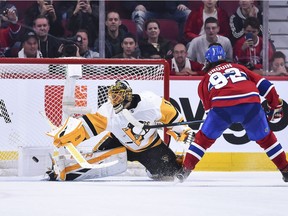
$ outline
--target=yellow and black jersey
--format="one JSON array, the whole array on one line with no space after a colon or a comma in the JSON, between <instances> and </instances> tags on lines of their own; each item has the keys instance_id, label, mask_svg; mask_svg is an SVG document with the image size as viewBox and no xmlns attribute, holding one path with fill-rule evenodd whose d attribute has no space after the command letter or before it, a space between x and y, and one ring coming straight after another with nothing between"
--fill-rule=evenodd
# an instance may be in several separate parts
<instances>
[{"instance_id":1,"label":"yellow and black jersey","mask_svg":"<svg viewBox=\"0 0 288 216\"><path fill-rule=\"evenodd\" d=\"M87 114L82 117L83 125L90 137L95 136L104 131L111 131L119 141L128 149L135 152L139 152L151 147L159 145L161 141L156 129L147 129L137 128L128 121L121 112L117 114L114 111L112 104L108 101L101 106L95 114ZM138 95L133 95L132 103L135 105L128 109L132 116L140 122L147 124L155 124L160 122L165 124L183 121L183 117L171 103L151 92L144 92ZM176 130L182 131L184 126L172 127L172 130L179 131ZM137 103L134 103L136 99Z\"/></svg>"}]
</instances>

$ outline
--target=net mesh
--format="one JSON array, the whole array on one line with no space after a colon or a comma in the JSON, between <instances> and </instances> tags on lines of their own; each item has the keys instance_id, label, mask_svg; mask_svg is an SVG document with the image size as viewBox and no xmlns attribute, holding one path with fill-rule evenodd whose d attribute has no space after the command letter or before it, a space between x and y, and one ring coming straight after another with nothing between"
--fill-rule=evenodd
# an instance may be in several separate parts
<instances>
[{"instance_id":1,"label":"net mesh","mask_svg":"<svg viewBox=\"0 0 288 216\"><path fill-rule=\"evenodd\" d=\"M101 104L107 101L107 91L109 86L119 79L124 79L129 82L135 92L141 91L144 85L146 90L155 90L167 98L168 86L165 82L167 66L167 62L163 60L110 60L106 59L98 60L58 59L51 60L45 59L42 60L38 59L31 60L25 59L20 59L16 62L9 59L4 60L0 68L0 112L1 135L0 152L0 175L3 175L3 170L11 168L17 169L18 149L21 146L50 146L52 142L51 138L44 134L52 129L46 118L48 118L51 123L56 126L61 125L65 116L65 111L63 108L63 100L65 103L65 91L67 91L67 81L66 76L69 69L69 65L76 65L82 72L82 77L77 78L75 85L71 84L73 93L72 100L68 98L68 102L79 110L84 109L80 112L76 111L73 115L78 116L86 112L95 112Z\"/></svg>"}]
</instances>

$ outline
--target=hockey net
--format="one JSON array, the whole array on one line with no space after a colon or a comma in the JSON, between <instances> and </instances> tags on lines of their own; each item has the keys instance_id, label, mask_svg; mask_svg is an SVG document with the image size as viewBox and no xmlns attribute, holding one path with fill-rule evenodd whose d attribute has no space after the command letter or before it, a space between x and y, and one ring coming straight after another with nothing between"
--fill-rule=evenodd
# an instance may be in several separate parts
<instances>
[{"instance_id":1,"label":"hockey net","mask_svg":"<svg viewBox=\"0 0 288 216\"><path fill-rule=\"evenodd\" d=\"M88 112L95 112L101 104L107 101L107 91L109 86L119 79L124 79L129 82L134 92L139 92L145 90L150 90L169 99L169 68L166 60L137 60L115 59L16 59L2 58L0 70L0 122L1 126L0 157L0 176L15 175L37 175L50 166L49 155L53 151L52 139L45 134L52 129L46 120L48 119L53 125L58 126L69 116L78 116Z\"/></svg>"}]
</instances>

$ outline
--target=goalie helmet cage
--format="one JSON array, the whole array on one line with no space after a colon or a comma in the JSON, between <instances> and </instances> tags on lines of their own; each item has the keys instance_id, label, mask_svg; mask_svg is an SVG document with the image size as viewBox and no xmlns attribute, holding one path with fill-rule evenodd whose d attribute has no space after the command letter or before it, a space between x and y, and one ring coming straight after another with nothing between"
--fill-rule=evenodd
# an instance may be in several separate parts
<instances>
[{"instance_id":1,"label":"goalie helmet cage","mask_svg":"<svg viewBox=\"0 0 288 216\"><path fill-rule=\"evenodd\" d=\"M169 65L166 60L158 59L87 59L67 58L51 59L45 58L41 59L37 58L33 59L23 58L1 58L0 74L0 122L1 126L0 161L0 176L15 175L41 175L44 169L51 166L51 161L49 157L49 153L53 152L52 138L44 134L52 129L49 125L47 119L55 126L59 126L67 115L71 115L78 116L86 112L96 112L99 106L107 100L107 91L109 86L119 79L127 80L135 93L147 90L152 91L161 96L169 100ZM168 142L168 138L163 132L164 140Z\"/></svg>"}]
</instances>

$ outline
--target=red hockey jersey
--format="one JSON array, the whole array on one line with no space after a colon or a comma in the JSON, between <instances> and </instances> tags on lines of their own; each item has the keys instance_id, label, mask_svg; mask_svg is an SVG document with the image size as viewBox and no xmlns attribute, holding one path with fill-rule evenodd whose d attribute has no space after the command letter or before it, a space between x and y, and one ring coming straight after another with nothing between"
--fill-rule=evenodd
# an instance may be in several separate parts
<instances>
[{"instance_id":1,"label":"red hockey jersey","mask_svg":"<svg viewBox=\"0 0 288 216\"><path fill-rule=\"evenodd\" d=\"M206 111L214 107L223 107L232 106L245 103L260 103L260 96L265 97L270 106L274 108L278 105L278 101L279 97L274 87L274 85L263 77L251 71L245 67L241 65L232 63L223 63L209 70L207 74L202 79L198 87L198 94Z\"/></svg>"}]
</instances>

